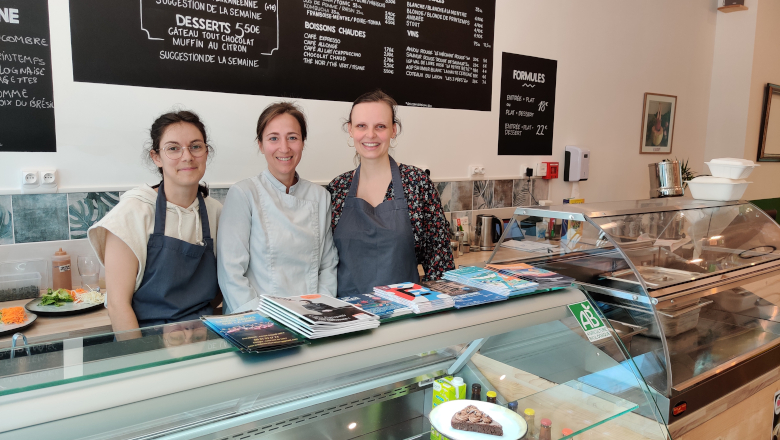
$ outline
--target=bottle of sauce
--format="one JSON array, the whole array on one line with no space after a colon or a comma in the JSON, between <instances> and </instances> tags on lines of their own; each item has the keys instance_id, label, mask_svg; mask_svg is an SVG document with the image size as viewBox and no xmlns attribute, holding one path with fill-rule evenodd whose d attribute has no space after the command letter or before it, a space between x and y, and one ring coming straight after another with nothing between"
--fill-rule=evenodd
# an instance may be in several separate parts
<instances>
[{"instance_id":1,"label":"bottle of sauce","mask_svg":"<svg viewBox=\"0 0 780 440\"><path fill-rule=\"evenodd\" d=\"M515 400L514 402L509 402L507 405L508 409L516 413L517 413L518 409L518 404Z\"/></svg>"},{"instance_id":2,"label":"bottle of sauce","mask_svg":"<svg viewBox=\"0 0 780 440\"><path fill-rule=\"evenodd\" d=\"M497 395L495 391L488 391L486 394L486 401L489 403L497 404Z\"/></svg>"},{"instance_id":3,"label":"bottle of sauce","mask_svg":"<svg viewBox=\"0 0 780 440\"><path fill-rule=\"evenodd\" d=\"M544 418L541 421L539 436L539 440L552 440L552 423L549 419Z\"/></svg>"},{"instance_id":4,"label":"bottle of sauce","mask_svg":"<svg viewBox=\"0 0 780 440\"><path fill-rule=\"evenodd\" d=\"M566 428L565 427L562 431L562 435L563 437L568 436L573 434L573 430ZM572 437L568 440L574 440L574 438Z\"/></svg>"},{"instance_id":5,"label":"bottle of sauce","mask_svg":"<svg viewBox=\"0 0 780 440\"><path fill-rule=\"evenodd\" d=\"M61 289L72 290L71 265L71 256L60 248L54 255L52 258L52 284L54 290Z\"/></svg>"},{"instance_id":6,"label":"bottle of sauce","mask_svg":"<svg viewBox=\"0 0 780 440\"><path fill-rule=\"evenodd\" d=\"M535 412L533 408L528 408L524 410L523 417L526 422L527 426L527 433L526 437L529 439L533 439L537 438L536 436L535 423Z\"/></svg>"},{"instance_id":7,"label":"bottle of sauce","mask_svg":"<svg viewBox=\"0 0 780 440\"><path fill-rule=\"evenodd\" d=\"M482 385L474 383L476 384L472 384L471 396L471 400L474 400L481 401L481 386Z\"/></svg>"}]
</instances>

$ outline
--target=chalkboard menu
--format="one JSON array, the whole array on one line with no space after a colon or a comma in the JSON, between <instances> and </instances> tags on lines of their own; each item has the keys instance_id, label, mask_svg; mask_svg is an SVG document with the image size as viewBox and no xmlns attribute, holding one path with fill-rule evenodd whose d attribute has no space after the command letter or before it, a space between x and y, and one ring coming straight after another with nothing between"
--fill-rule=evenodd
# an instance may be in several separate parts
<instances>
[{"instance_id":1,"label":"chalkboard menu","mask_svg":"<svg viewBox=\"0 0 780 440\"><path fill-rule=\"evenodd\" d=\"M0 152L56 152L55 117L54 113L48 6L48 0L0 0Z\"/></svg>"},{"instance_id":2,"label":"chalkboard menu","mask_svg":"<svg viewBox=\"0 0 780 440\"><path fill-rule=\"evenodd\" d=\"M403 105L490 111L491 103L495 0L110 0L70 0L71 40L75 81L341 101L351 101L364 92L381 87Z\"/></svg>"},{"instance_id":3,"label":"chalkboard menu","mask_svg":"<svg viewBox=\"0 0 780 440\"><path fill-rule=\"evenodd\" d=\"M502 53L502 65L498 155L552 155L552 150L557 66L558 61L508 53Z\"/></svg>"}]
</instances>

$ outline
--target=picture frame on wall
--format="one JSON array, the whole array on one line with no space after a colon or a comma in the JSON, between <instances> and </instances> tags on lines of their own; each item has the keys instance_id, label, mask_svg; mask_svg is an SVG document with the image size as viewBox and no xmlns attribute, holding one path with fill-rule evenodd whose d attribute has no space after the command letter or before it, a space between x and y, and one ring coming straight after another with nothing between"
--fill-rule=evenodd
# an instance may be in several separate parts
<instances>
[{"instance_id":1,"label":"picture frame on wall","mask_svg":"<svg viewBox=\"0 0 780 440\"><path fill-rule=\"evenodd\" d=\"M677 96L652 93L644 93L644 99L642 117L642 128L640 136L640 154L669 154L672 150L673 136L675 121Z\"/></svg>"}]
</instances>

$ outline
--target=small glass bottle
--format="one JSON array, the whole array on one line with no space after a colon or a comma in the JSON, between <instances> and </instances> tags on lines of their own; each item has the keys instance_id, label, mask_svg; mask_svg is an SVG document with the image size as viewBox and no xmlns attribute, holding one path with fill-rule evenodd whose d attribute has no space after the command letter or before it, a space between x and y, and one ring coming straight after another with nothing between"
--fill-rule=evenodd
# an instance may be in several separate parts
<instances>
[{"instance_id":1,"label":"small glass bottle","mask_svg":"<svg viewBox=\"0 0 780 440\"><path fill-rule=\"evenodd\" d=\"M481 401L481 386L482 385L474 383L476 384L472 384L471 395L471 400L474 400Z\"/></svg>"},{"instance_id":2,"label":"small glass bottle","mask_svg":"<svg viewBox=\"0 0 780 440\"><path fill-rule=\"evenodd\" d=\"M518 408L518 404L515 400L514 402L509 402L507 405L508 409L516 413L517 413Z\"/></svg>"},{"instance_id":3,"label":"small glass bottle","mask_svg":"<svg viewBox=\"0 0 780 440\"><path fill-rule=\"evenodd\" d=\"M526 437L529 439L536 439L535 420L535 412L532 408L528 408L524 410L523 416L525 421L526 421L527 427L528 432Z\"/></svg>"},{"instance_id":4,"label":"small glass bottle","mask_svg":"<svg viewBox=\"0 0 780 440\"><path fill-rule=\"evenodd\" d=\"M541 420L541 424L539 434L539 440L552 440L552 422L548 419L545 418Z\"/></svg>"},{"instance_id":5,"label":"small glass bottle","mask_svg":"<svg viewBox=\"0 0 780 440\"><path fill-rule=\"evenodd\" d=\"M565 437L573 434L574 431L570 429L566 428L565 427L562 431L562 436ZM574 440L574 437L572 437L568 440Z\"/></svg>"},{"instance_id":6,"label":"small glass bottle","mask_svg":"<svg viewBox=\"0 0 780 440\"><path fill-rule=\"evenodd\" d=\"M497 404L497 395L495 391L488 391L486 394L486 400L488 403L492 403Z\"/></svg>"}]
</instances>

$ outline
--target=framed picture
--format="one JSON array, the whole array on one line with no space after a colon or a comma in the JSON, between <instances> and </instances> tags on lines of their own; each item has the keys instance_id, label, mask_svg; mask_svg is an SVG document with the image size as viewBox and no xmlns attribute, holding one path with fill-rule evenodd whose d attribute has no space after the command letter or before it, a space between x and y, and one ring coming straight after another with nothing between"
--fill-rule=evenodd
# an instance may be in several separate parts
<instances>
[{"instance_id":1,"label":"framed picture","mask_svg":"<svg viewBox=\"0 0 780 440\"><path fill-rule=\"evenodd\" d=\"M644 100L642 118L642 129L640 139L640 153L659 154L671 154L676 110L676 96L650 93L645 93Z\"/></svg>"}]
</instances>

